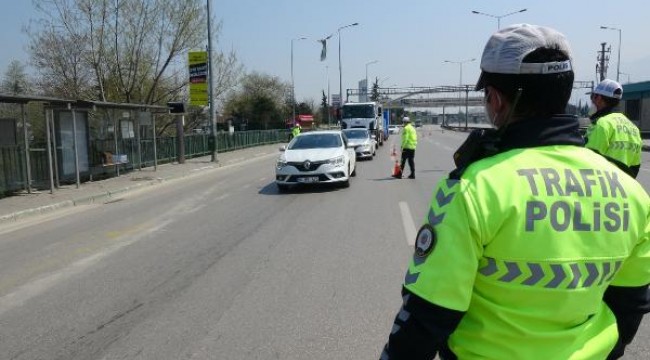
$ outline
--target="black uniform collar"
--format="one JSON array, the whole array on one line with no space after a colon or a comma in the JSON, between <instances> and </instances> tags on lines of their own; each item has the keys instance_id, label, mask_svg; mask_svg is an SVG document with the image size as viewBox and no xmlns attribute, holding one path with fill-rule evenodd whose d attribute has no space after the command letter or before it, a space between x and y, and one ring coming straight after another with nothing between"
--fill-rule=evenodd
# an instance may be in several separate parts
<instances>
[{"instance_id":1,"label":"black uniform collar","mask_svg":"<svg viewBox=\"0 0 650 360\"><path fill-rule=\"evenodd\" d=\"M511 124L504 129L500 139L498 147L500 151L505 151L518 148L528 148L541 146L560 145L567 145L584 146L584 140L579 131L579 126L578 117L571 115L556 115L550 118L534 118L524 119Z\"/></svg>"},{"instance_id":2,"label":"black uniform collar","mask_svg":"<svg viewBox=\"0 0 650 360\"><path fill-rule=\"evenodd\" d=\"M590 117L592 123L596 123L598 119L602 117L610 114L614 112L615 112L615 107L606 107L596 112L592 115Z\"/></svg>"}]
</instances>

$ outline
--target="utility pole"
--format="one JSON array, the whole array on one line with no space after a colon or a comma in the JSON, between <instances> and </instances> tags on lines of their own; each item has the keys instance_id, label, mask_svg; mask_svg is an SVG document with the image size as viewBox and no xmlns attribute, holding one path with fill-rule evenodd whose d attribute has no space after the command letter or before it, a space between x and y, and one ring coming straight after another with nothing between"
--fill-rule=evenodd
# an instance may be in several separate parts
<instances>
[{"instance_id":1,"label":"utility pole","mask_svg":"<svg viewBox=\"0 0 650 360\"><path fill-rule=\"evenodd\" d=\"M597 74L599 77L599 81L603 81L607 75L607 70L609 58L608 54L611 50L611 48L606 48L606 41L601 44L601 49L598 53L598 57Z\"/></svg>"}]
</instances>

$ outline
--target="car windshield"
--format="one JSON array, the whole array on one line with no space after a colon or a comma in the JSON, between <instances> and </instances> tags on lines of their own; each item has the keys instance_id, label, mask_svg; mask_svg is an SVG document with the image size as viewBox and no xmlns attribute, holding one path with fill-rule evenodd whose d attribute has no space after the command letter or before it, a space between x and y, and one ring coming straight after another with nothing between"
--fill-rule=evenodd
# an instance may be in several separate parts
<instances>
[{"instance_id":1,"label":"car windshield","mask_svg":"<svg viewBox=\"0 0 650 360\"><path fill-rule=\"evenodd\" d=\"M373 118L375 117L373 105L344 105L342 109L342 118Z\"/></svg>"},{"instance_id":2,"label":"car windshield","mask_svg":"<svg viewBox=\"0 0 650 360\"><path fill-rule=\"evenodd\" d=\"M345 130L344 133L349 139L366 139L368 136L368 131L366 130Z\"/></svg>"},{"instance_id":3,"label":"car windshield","mask_svg":"<svg viewBox=\"0 0 650 360\"><path fill-rule=\"evenodd\" d=\"M317 134L313 135L304 135L296 137L287 149L291 150L304 149L327 148L334 148L341 147L342 145L341 137L337 134Z\"/></svg>"}]
</instances>

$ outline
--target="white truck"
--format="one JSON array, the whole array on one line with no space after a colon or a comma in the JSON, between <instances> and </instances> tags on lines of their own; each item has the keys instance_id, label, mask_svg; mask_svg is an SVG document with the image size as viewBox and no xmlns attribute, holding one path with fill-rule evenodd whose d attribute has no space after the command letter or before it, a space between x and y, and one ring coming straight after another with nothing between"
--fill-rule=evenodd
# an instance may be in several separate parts
<instances>
[{"instance_id":1,"label":"white truck","mask_svg":"<svg viewBox=\"0 0 650 360\"><path fill-rule=\"evenodd\" d=\"M368 129L375 138L379 146L382 146L387 137L387 135L384 129L384 119L382 115L382 106L377 102L362 102L358 103L346 103L342 106L341 113L341 129L360 128Z\"/></svg>"}]
</instances>

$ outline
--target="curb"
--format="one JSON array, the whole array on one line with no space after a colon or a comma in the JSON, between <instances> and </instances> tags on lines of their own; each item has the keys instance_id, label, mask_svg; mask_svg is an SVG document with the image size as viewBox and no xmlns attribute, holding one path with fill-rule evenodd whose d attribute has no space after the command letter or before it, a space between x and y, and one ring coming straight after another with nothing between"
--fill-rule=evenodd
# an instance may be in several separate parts
<instances>
[{"instance_id":1,"label":"curb","mask_svg":"<svg viewBox=\"0 0 650 360\"><path fill-rule=\"evenodd\" d=\"M69 207L75 206L74 200L67 200L61 202L52 204L30 209L20 211L8 214L0 217L0 225L6 223L13 222L32 216L36 215L40 215L52 212L61 209Z\"/></svg>"}]
</instances>

